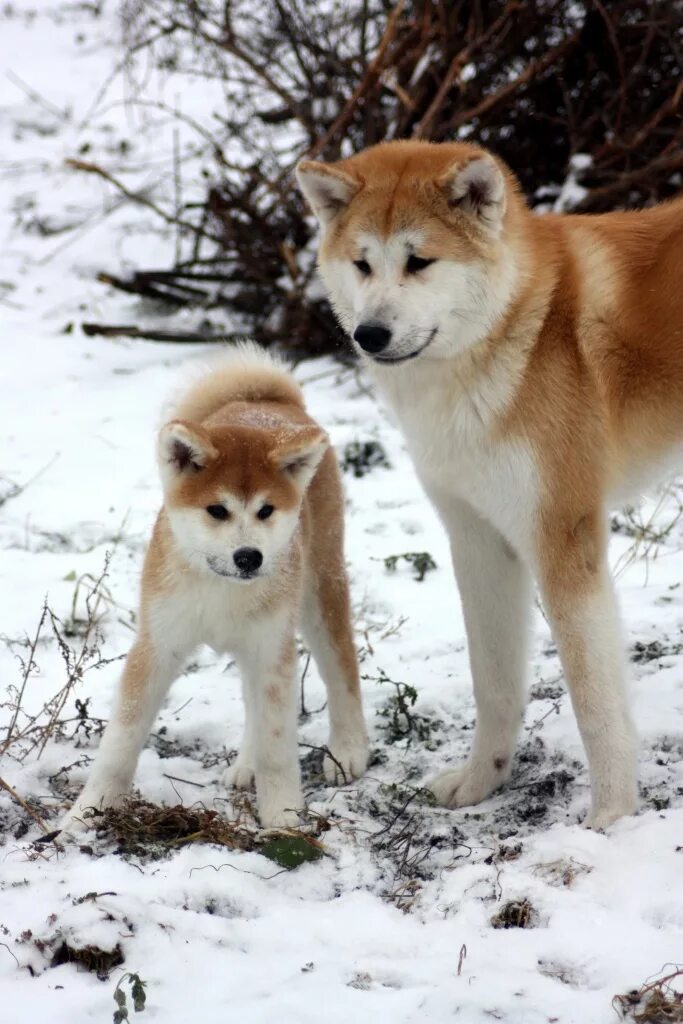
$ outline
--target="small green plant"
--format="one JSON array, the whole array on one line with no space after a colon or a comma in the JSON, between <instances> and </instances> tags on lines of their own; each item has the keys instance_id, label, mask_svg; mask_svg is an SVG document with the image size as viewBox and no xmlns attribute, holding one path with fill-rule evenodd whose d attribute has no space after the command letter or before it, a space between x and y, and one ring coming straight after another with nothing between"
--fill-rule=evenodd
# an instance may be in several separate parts
<instances>
[{"instance_id":1,"label":"small green plant","mask_svg":"<svg viewBox=\"0 0 683 1024\"><path fill-rule=\"evenodd\" d=\"M377 682L391 684L395 689L395 693L391 695L384 706L377 711L378 715L386 720L382 728L385 732L387 742L391 744L407 739L409 744L413 740L429 744L432 739L432 734L439 728L439 724L428 717L413 710L418 698L418 691L411 685L404 682L391 680L381 668L380 675L375 677Z\"/></svg>"},{"instance_id":2,"label":"small green plant","mask_svg":"<svg viewBox=\"0 0 683 1024\"><path fill-rule=\"evenodd\" d=\"M396 571L399 560L403 560L407 562L412 566L415 573L415 577L418 582L422 582L428 572L437 568L437 564L428 552L410 552L401 554L389 556L384 559L385 568L391 572Z\"/></svg>"},{"instance_id":3,"label":"small green plant","mask_svg":"<svg viewBox=\"0 0 683 1024\"><path fill-rule=\"evenodd\" d=\"M373 440L363 442L355 441L348 443L345 447L342 462L342 467L344 471L352 470L355 477L360 478L364 476L376 467L391 468L389 460L383 447L379 442Z\"/></svg>"},{"instance_id":4,"label":"small green plant","mask_svg":"<svg viewBox=\"0 0 683 1024\"><path fill-rule=\"evenodd\" d=\"M129 1019L128 1008L126 994L122 986L128 981L134 1012L141 1012L145 1009L146 999L146 984L137 973L126 973L121 977L114 990L113 997L117 1007L113 1014L113 1024L121 1024Z\"/></svg>"}]
</instances>

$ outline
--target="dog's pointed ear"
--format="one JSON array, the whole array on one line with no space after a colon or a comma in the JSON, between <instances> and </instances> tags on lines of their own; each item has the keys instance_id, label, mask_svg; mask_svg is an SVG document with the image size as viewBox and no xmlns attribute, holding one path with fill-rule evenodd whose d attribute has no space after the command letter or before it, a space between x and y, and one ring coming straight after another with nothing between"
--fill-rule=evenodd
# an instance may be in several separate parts
<instances>
[{"instance_id":1,"label":"dog's pointed ear","mask_svg":"<svg viewBox=\"0 0 683 1024\"><path fill-rule=\"evenodd\" d=\"M279 469L294 477L302 487L306 487L313 477L330 443L327 434L320 428L312 423L287 434L276 447L271 454L271 459Z\"/></svg>"},{"instance_id":2,"label":"dog's pointed ear","mask_svg":"<svg viewBox=\"0 0 683 1024\"><path fill-rule=\"evenodd\" d=\"M158 446L158 460L163 481L168 482L184 474L194 474L199 472L217 456L218 452L212 443L208 434L202 427L179 420L175 420L166 424L159 433Z\"/></svg>"},{"instance_id":3,"label":"dog's pointed ear","mask_svg":"<svg viewBox=\"0 0 683 1024\"><path fill-rule=\"evenodd\" d=\"M296 168L296 176L301 191L321 224L326 225L343 209L348 206L360 187L360 183L350 175L333 165L314 161L301 160Z\"/></svg>"},{"instance_id":4,"label":"dog's pointed ear","mask_svg":"<svg viewBox=\"0 0 683 1024\"><path fill-rule=\"evenodd\" d=\"M482 154L472 156L464 162L460 160L450 166L437 183L445 193L451 209L460 209L490 231L497 234L500 230L506 207L506 186L502 171L490 155Z\"/></svg>"}]
</instances>

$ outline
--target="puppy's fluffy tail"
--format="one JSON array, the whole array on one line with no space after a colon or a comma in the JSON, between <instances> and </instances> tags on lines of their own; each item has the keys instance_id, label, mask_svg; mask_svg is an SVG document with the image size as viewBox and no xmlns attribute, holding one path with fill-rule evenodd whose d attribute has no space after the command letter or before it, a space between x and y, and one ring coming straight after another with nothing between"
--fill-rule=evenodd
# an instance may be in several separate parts
<instances>
[{"instance_id":1,"label":"puppy's fluffy tail","mask_svg":"<svg viewBox=\"0 0 683 1024\"><path fill-rule=\"evenodd\" d=\"M282 363L252 342L245 342L231 346L229 350L203 365L190 385L182 388L165 411L167 419L177 418L196 423L201 423L225 404L235 401L265 401L295 404L304 408L303 396L299 387Z\"/></svg>"}]
</instances>

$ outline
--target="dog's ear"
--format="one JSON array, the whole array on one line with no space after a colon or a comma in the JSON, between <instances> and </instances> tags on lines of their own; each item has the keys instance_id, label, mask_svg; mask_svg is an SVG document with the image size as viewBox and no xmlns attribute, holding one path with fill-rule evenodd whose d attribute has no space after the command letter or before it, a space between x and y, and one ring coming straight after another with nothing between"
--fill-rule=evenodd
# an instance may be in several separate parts
<instances>
[{"instance_id":1,"label":"dog's ear","mask_svg":"<svg viewBox=\"0 0 683 1024\"><path fill-rule=\"evenodd\" d=\"M486 154L474 155L465 161L459 161L451 165L438 181L438 186L445 192L449 205L453 209L460 209L496 235L500 230L506 207L506 188L503 174L493 158Z\"/></svg>"},{"instance_id":2,"label":"dog's ear","mask_svg":"<svg viewBox=\"0 0 683 1024\"><path fill-rule=\"evenodd\" d=\"M329 446L329 438L323 430L315 425L301 427L288 434L277 446L271 454L271 458L277 468L291 475L304 487L308 485L313 477L323 456Z\"/></svg>"},{"instance_id":3,"label":"dog's ear","mask_svg":"<svg viewBox=\"0 0 683 1024\"><path fill-rule=\"evenodd\" d=\"M200 472L218 453L205 430L200 426L192 425L180 420L175 420L166 424L159 433L158 448L158 460L163 481L168 482L184 474L194 474Z\"/></svg>"},{"instance_id":4,"label":"dog's ear","mask_svg":"<svg viewBox=\"0 0 683 1024\"><path fill-rule=\"evenodd\" d=\"M330 164L303 160L296 166L296 176L301 191L321 224L326 225L343 209L348 206L360 187L360 183L345 172Z\"/></svg>"}]
</instances>

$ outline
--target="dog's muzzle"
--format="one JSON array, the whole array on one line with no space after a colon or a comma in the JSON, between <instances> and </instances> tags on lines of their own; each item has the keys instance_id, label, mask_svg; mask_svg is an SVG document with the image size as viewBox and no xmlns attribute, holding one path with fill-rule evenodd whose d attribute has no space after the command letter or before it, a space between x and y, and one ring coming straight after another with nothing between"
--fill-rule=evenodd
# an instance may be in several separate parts
<instances>
[{"instance_id":1,"label":"dog's muzzle","mask_svg":"<svg viewBox=\"0 0 683 1024\"><path fill-rule=\"evenodd\" d=\"M394 356L387 354L378 353L372 356L374 362L386 365L396 365L414 359L427 349L437 335L438 328L433 328L426 341L420 346L410 352Z\"/></svg>"}]
</instances>

